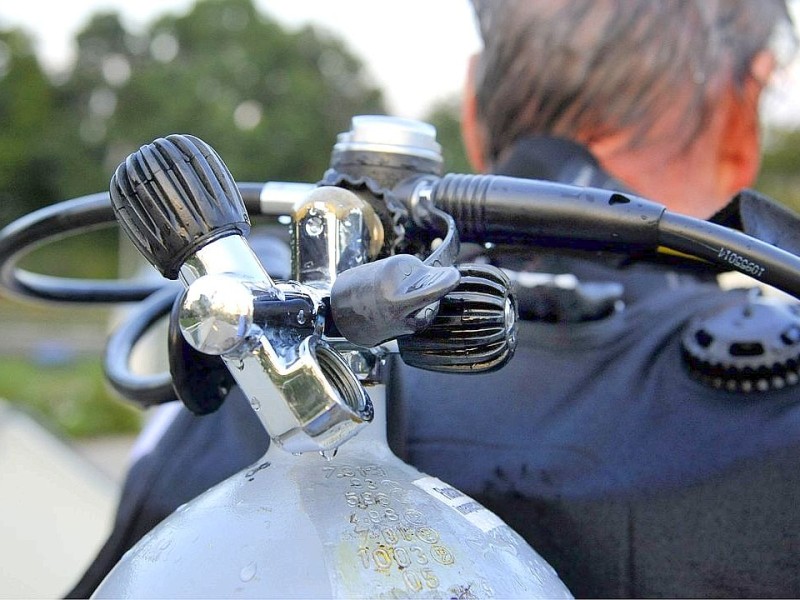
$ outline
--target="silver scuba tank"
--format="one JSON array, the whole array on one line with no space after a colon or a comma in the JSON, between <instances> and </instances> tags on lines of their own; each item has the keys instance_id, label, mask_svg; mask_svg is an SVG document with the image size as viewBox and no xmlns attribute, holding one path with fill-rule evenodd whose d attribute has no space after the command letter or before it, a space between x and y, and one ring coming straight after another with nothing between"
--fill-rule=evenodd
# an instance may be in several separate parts
<instances>
[{"instance_id":1,"label":"silver scuba tank","mask_svg":"<svg viewBox=\"0 0 800 600\"><path fill-rule=\"evenodd\" d=\"M182 507L138 543L112 571L94 594L99 598L196 598L200 597L301 598L554 598L570 596L550 566L498 517L446 483L423 474L398 459L390 451L385 439L383 385L369 388L375 411L375 422L339 448L329 461L312 452L294 456L273 444L262 460Z\"/></svg>"}]
</instances>

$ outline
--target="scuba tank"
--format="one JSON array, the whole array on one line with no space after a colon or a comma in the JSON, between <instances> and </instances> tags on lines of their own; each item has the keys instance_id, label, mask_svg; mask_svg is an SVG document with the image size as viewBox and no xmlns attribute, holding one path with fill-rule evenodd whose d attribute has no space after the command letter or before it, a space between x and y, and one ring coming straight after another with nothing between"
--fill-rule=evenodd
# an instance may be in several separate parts
<instances>
[{"instance_id":1,"label":"scuba tank","mask_svg":"<svg viewBox=\"0 0 800 600\"><path fill-rule=\"evenodd\" d=\"M383 429L384 405L382 385L369 388L375 408L375 422L340 448L330 461L312 452L295 457L273 444L261 461L183 506L131 549L97 589L93 597L173 597L338 598L565 597L570 596L551 568L520 537L494 515L447 484L422 474L398 459L388 448Z\"/></svg>"}]
</instances>

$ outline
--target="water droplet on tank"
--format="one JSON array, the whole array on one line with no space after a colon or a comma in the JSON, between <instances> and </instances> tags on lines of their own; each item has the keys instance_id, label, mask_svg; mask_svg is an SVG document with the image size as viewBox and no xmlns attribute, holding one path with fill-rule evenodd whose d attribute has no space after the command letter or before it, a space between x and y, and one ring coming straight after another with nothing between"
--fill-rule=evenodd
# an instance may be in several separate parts
<instances>
[{"instance_id":1,"label":"water droplet on tank","mask_svg":"<svg viewBox=\"0 0 800 600\"><path fill-rule=\"evenodd\" d=\"M257 564L253 561L246 565L240 572L240 577L241 581L245 582L249 582L254 578L257 572Z\"/></svg>"}]
</instances>

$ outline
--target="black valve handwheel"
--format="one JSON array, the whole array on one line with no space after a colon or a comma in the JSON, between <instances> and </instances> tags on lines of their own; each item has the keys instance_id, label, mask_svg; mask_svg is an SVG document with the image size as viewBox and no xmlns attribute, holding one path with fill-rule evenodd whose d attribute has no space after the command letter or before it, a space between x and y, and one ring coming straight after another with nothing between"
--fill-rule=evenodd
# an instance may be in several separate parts
<instances>
[{"instance_id":1,"label":"black valve handwheel","mask_svg":"<svg viewBox=\"0 0 800 600\"><path fill-rule=\"evenodd\" d=\"M458 265L461 276L460 284L440 300L438 313L432 324L421 332L398 338L399 352L404 362L411 366L439 372L475 373L494 371L507 363L513 355L517 341L517 322L518 314L516 302L510 290L511 284L507 277L500 269L490 265L476 264Z\"/></svg>"}]
</instances>

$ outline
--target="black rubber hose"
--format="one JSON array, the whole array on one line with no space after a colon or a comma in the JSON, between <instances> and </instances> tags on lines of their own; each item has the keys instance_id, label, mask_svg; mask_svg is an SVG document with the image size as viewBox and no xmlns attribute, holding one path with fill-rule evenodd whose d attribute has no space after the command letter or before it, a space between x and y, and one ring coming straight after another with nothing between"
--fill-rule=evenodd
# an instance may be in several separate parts
<instances>
[{"instance_id":1,"label":"black rubber hose","mask_svg":"<svg viewBox=\"0 0 800 600\"><path fill-rule=\"evenodd\" d=\"M674 213L666 213L662 219L659 228L661 245L671 250L699 258L731 270L738 271L759 281L777 288L796 297L800 297L800 258L777 247L761 241L735 230L709 222Z\"/></svg>"},{"instance_id":2,"label":"black rubber hose","mask_svg":"<svg viewBox=\"0 0 800 600\"><path fill-rule=\"evenodd\" d=\"M82 279L44 275L20 269L16 266L22 258L36 248L65 237L115 225L116 221L108 193L101 192L52 204L15 220L0 231L0 285L10 294L26 300L72 303L110 303L135 302L145 299L162 287L165 283L159 281ZM260 197L264 183L239 183L239 188L247 210L252 215L261 214Z\"/></svg>"},{"instance_id":3,"label":"black rubber hose","mask_svg":"<svg viewBox=\"0 0 800 600\"><path fill-rule=\"evenodd\" d=\"M164 283L138 280L87 280L51 276L33 273L16 267L17 262L32 250L44 244L74 234L93 230L112 225L115 221L108 193L97 193L44 207L13 222L0 231L0 283L9 293L28 299L51 301L89 303L126 302L142 300L160 288Z\"/></svg>"},{"instance_id":4,"label":"black rubber hose","mask_svg":"<svg viewBox=\"0 0 800 600\"><path fill-rule=\"evenodd\" d=\"M116 328L107 341L104 358L104 369L107 380L119 394L143 407L165 403L178 398L173 388L171 373L167 370L162 373L151 375L135 373L131 370L130 361L135 345L152 325L169 313L173 304L183 288L179 285L168 284L134 307L121 325Z\"/></svg>"},{"instance_id":5,"label":"black rubber hose","mask_svg":"<svg viewBox=\"0 0 800 600\"><path fill-rule=\"evenodd\" d=\"M451 175L446 176L434 184L432 199L435 205L453 216L457 224L462 241L482 243L535 243L541 246L565 248L620 250L654 250L658 245L658 222L665 210L664 206L635 196L596 188L588 188L545 181L486 175Z\"/></svg>"},{"instance_id":6,"label":"black rubber hose","mask_svg":"<svg viewBox=\"0 0 800 600\"><path fill-rule=\"evenodd\" d=\"M261 204L261 193L266 183L260 182L238 182L237 185L246 209L249 215L254 216L261 214L262 209Z\"/></svg>"},{"instance_id":7,"label":"black rubber hose","mask_svg":"<svg viewBox=\"0 0 800 600\"><path fill-rule=\"evenodd\" d=\"M431 199L434 204L454 217L463 241L482 243L526 243L541 246L587 250L610 250L631 253L672 251L692 260L703 260L722 270L734 270L800 298L800 258L790 253L738 231L698 219L666 211L663 206L635 196L601 189L491 175L447 175L433 185Z\"/></svg>"}]
</instances>

